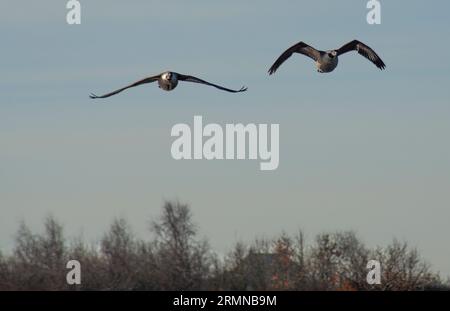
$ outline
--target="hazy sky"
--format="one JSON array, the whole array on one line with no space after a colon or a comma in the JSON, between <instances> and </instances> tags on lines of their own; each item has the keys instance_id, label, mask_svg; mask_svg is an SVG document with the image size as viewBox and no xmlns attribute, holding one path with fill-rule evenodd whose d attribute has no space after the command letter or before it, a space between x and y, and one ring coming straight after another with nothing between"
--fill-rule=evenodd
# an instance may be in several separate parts
<instances>
[{"instance_id":1,"label":"hazy sky","mask_svg":"<svg viewBox=\"0 0 450 311\"><path fill-rule=\"evenodd\" d=\"M355 230L369 246L386 245L395 237L411 242L435 268L446 275L450 275L450 143L450 42L449 1L382 1L382 25L372 27L366 23L366 1L131 1L82 1L82 25L67 26L65 1L2 0L0 4L0 250L10 250L19 221L23 219L35 230L41 230L43 217L51 212L64 224L67 235L83 234L88 241L98 240L116 215L125 217L141 237L146 236L149 218L158 215L165 199L176 199L191 204L195 220L216 250L226 253L238 239L248 241L258 235L269 237L284 231L292 233L301 228L311 237L322 231ZM280 165L277 171L260 172L259 161L174 161L170 154L170 129L177 123L193 123L193 115L202 115L205 123L280 123ZM272 77L267 76L267 69L284 49L301 40L323 49L336 48L356 37L374 48L388 65L383 73L361 56L348 54L340 58L340 66L331 74L318 74L311 60L300 56L293 57ZM160 91L155 84L140 87L102 101L88 99L89 92L102 93L167 69L192 74L233 88L248 85L248 93L230 94L206 86L184 83L171 93Z\"/></svg>"}]
</instances>

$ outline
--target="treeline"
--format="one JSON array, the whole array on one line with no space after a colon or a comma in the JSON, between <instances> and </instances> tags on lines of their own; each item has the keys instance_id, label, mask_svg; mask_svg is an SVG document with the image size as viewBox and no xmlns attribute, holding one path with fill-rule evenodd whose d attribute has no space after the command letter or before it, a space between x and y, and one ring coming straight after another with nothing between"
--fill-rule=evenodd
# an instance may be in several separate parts
<instances>
[{"instance_id":1,"label":"treeline","mask_svg":"<svg viewBox=\"0 0 450 311\"><path fill-rule=\"evenodd\" d=\"M52 216L46 219L44 232L40 234L33 233L23 222L17 232L13 252L9 255L0 254L0 290L441 290L449 290L448 282L442 281L439 275L431 271L429 265L423 261L417 251L406 244L395 241L386 247L368 249L353 232L326 233L318 235L312 243L307 245L301 232L296 236L281 235L271 240L261 239L250 244L238 243L223 259L211 249L206 239L200 238L188 205L167 202L163 207L160 218L151 223L151 239L143 240L135 236L125 219L116 219L102 239L99 246L88 245L81 238L69 240L64 237L62 227ZM66 279L67 272L66 263L75 259L81 263L81 285L68 285ZM366 279L368 271L367 264L373 258L381 263L381 285L369 285Z\"/></svg>"}]
</instances>

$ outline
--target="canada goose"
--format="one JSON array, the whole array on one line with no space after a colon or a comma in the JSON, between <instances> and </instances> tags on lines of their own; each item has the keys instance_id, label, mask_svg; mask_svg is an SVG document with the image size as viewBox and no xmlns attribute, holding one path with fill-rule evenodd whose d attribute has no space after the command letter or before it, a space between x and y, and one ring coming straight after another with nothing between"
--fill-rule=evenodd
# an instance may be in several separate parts
<instances>
[{"instance_id":1,"label":"canada goose","mask_svg":"<svg viewBox=\"0 0 450 311\"><path fill-rule=\"evenodd\" d=\"M381 70L385 69L386 65L372 48L357 40L353 40L336 50L322 51L314 48L303 42L299 42L285 51L275 62L268 71L270 75L274 74L281 65L294 53L299 53L307 56L313 59L315 62L318 72L325 73L331 72L338 66L338 57L343 54L352 51L356 51L361 55L368 59L373 63Z\"/></svg>"},{"instance_id":2,"label":"canada goose","mask_svg":"<svg viewBox=\"0 0 450 311\"><path fill-rule=\"evenodd\" d=\"M158 75L145 78L129 85L114 91L101 96L98 96L94 94L90 94L90 98L94 99L99 98L105 98L119 93L129 88L137 86L142 84L151 83L157 81L159 86L162 90L169 91L174 90L177 86L179 81L184 81L205 84L225 91L235 93L247 91L247 87L243 87L238 90L234 90L223 87L203 80L193 76L181 74L174 72L168 71Z\"/></svg>"}]
</instances>

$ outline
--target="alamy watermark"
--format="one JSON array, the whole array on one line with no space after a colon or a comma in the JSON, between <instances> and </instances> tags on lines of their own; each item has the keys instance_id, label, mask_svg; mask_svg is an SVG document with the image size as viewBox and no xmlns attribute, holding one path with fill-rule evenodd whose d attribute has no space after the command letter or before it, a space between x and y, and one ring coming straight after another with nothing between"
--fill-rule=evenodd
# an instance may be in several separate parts
<instances>
[{"instance_id":1,"label":"alamy watermark","mask_svg":"<svg viewBox=\"0 0 450 311\"><path fill-rule=\"evenodd\" d=\"M81 265L79 261L75 260L71 260L67 262L66 267L66 268L71 270L66 274L66 281L68 285L80 285L81 283Z\"/></svg>"},{"instance_id":2,"label":"alamy watermark","mask_svg":"<svg viewBox=\"0 0 450 311\"><path fill-rule=\"evenodd\" d=\"M366 19L368 24L373 25L377 25L381 24L381 4L379 0L372 0L368 1L366 8L370 10L367 14Z\"/></svg>"},{"instance_id":3,"label":"alamy watermark","mask_svg":"<svg viewBox=\"0 0 450 311\"><path fill-rule=\"evenodd\" d=\"M68 11L66 16L66 20L69 25L77 25L81 24L81 4L79 1L75 0L69 0L66 5L66 8L70 11Z\"/></svg>"},{"instance_id":4,"label":"alamy watermark","mask_svg":"<svg viewBox=\"0 0 450 311\"><path fill-rule=\"evenodd\" d=\"M221 160L225 159L230 160L236 159L241 160L245 159L254 160L260 159L260 170L276 170L279 165L279 124L258 124L251 123L246 125L240 124L226 124L224 130L221 125L213 123L203 126L203 116L194 116L194 123L192 128L187 124L181 123L173 126L171 132L171 136L177 138L172 142L171 153L174 160L198 160L202 159L213 160Z\"/></svg>"},{"instance_id":5,"label":"alamy watermark","mask_svg":"<svg viewBox=\"0 0 450 311\"><path fill-rule=\"evenodd\" d=\"M81 5L80 1L76 0L69 0L66 5L66 8L70 11L68 11L66 16L66 20L69 25L77 25L81 24ZM381 4L379 0L368 0L366 7L369 11L366 17L367 23L371 25L377 25L381 24Z\"/></svg>"},{"instance_id":6,"label":"alamy watermark","mask_svg":"<svg viewBox=\"0 0 450 311\"><path fill-rule=\"evenodd\" d=\"M66 263L66 268L71 270L66 274L66 281L68 285L81 285L81 265L79 261L75 260L71 260ZM366 277L366 280L369 285L381 285L381 265L379 261L375 260L370 260L367 264L366 268L369 270Z\"/></svg>"},{"instance_id":7,"label":"alamy watermark","mask_svg":"<svg viewBox=\"0 0 450 311\"><path fill-rule=\"evenodd\" d=\"M380 285L381 283L381 265L379 261L375 260L370 260L367 264L366 268L370 270L369 271L367 275L366 280L369 285Z\"/></svg>"}]
</instances>

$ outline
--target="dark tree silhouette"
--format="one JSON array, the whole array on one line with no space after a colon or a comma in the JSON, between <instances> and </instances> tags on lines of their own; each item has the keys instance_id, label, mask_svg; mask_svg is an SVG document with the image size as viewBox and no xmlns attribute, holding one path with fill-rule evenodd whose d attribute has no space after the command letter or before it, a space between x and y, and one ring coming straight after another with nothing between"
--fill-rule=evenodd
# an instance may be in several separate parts
<instances>
[{"instance_id":1,"label":"dark tree silhouette","mask_svg":"<svg viewBox=\"0 0 450 311\"><path fill-rule=\"evenodd\" d=\"M368 248L360 241L354 232L321 233L308 246L302 232L293 237L284 233L272 239L258 239L250 244L239 242L223 259L213 252L206 239L200 238L188 206L180 203L165 202L159 218L151 222L149 239L143 240L136 237L128 223L122 218L114 220L99 244L86 244L80 236L68 242L63 233L63 227L51 215L45 219L43 234L34 233L22 222L18 228L13 252L8 255L0 252L0 290L292 290L449 290L449 281L443 282L438 274L432 272L429 265L421 258L417 250L395 240L386 247ZM67 285L66 280L66 262L75 259L80 262L82 271L82 285ZM366 282L367 264L372 258L381 262L382 285L370 285Z\"/></svg>"}]
</instances>

